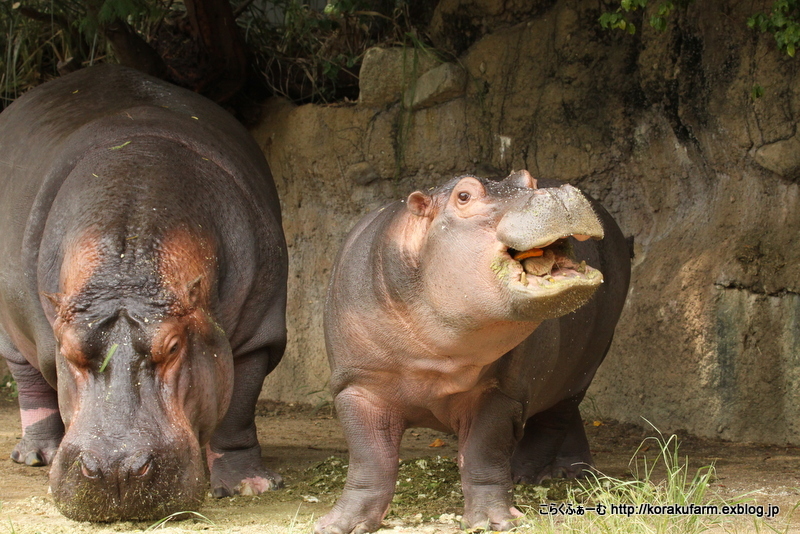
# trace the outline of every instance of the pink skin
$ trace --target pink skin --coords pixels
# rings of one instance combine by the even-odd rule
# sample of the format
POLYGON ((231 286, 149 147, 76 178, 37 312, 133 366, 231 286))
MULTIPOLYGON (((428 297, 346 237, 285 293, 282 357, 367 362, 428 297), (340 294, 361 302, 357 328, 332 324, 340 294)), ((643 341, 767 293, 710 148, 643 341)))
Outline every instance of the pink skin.
POLYGON ((11 458, 15 462, 33 466, 49 465, 55 455, 61 440, 63 429, 58 409, 46 408, 20 409, 22 432, 22 438, 12 451, 11 458))
POLYGON ((13 461, 31 466, 48 465, 54 456, 64 433, 64 429, 57 405, 56 393, 35 369, 21 358, 17 358, 14 351, 10 351, 12 358, 7 359, 10 369, 16 380, 19 393, 20 415, 23 435, 14 448, 10 456, 13 461))
MULTIPOLYGON (((523 268, 508 253, 509 246, 498 239, 497 225, 511 209, 523 209, 535 184, 527 173, 521 173, 494 190, 472 177, 460 178, 447 193, 411 193, 404 206, 392 205, 358 225, 345 243, 331 283, 326 312, 326 334, 337 413, 345 429, 350 452, 350 465, 345 490, 331 512, 316 523, 317 534, 365 533, 378 529, 394 492, 399 444, 406 427, 424 426, 455 433, 459 440, 459 459, 465 503, 464 524, 468 528, 512 529, 522 514, 511 503, 512 482, 510 460, 528 410, 520 388, 511 383, 522 370, 498 371, 497 361, 524 341, 544 320, 565 315, 587 301, 601 280, 576 274, 546 296, 559 305, 530 305, 548 290, 518 282, 523 268), (370 225, 381 230, 373 235, 370 225)), ((561 224, 562 235, 537 235, 545 246, 573 233, 583 236, 592 225, 561 224)))
POLYGON ((21 421, 23 436, 24 438, 25 434, 26 428, 43 420, 52 415, 60 413, 58 409, 38 408, 34 409, 20 410, 21 421))
POLYGON ((250 477, 242 480, 237 487, 237 493, 243 495, 257 495, 261 493, 275 489, 275 485, 273 481, 262 477, 250 477))
MULTIPOLYGON (((254 476, 245 478, 239 481, 232 489, 233 494, 248 495, 256 495, 268 491, 280 488, 279 475, 270 472, 273 478, 254 476)), ((217 469, 215 462, 219 465, 219 461, 225 457, 227 453, 218 453, 213 451, 210 444, 207 444, 205 448, 208 468, 212 472, 217 469)))
POLYGON ((223 457, 223 453, 217 453, 211 450, 210 444, 206 444, 205 450, 206 452, 206 456, 207 464, 210 471, 212 467, 214 462, 214 461, 223 457))

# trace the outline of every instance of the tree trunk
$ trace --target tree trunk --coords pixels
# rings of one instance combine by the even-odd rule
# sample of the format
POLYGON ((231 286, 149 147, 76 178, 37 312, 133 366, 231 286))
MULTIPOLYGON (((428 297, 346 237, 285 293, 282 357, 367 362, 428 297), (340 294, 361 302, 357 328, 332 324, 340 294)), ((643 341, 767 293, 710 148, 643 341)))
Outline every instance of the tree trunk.
POLYGON ((226 101, 240 90, 246 80, 248 63, 244 40, 236 24, 231 5, 228 0, 184 0, 195 38, 206 56, 200 59, 201 69, 204 73, 199 91, 218 102, 226 101))

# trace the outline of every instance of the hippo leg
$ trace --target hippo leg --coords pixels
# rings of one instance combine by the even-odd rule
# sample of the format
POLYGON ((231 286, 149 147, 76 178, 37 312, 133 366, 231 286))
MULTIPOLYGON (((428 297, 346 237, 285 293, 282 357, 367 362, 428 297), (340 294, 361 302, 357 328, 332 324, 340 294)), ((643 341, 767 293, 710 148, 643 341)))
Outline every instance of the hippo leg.
POLYGON ((501 531, 509 530, 516 527, 517 519, 523 515, 512 504, 513 486, 511 476, 510 459, 522 428, 522 405, 499 393, 494 393, 489 396, 471 419, 459 424, 459 455, 458 460, 465 503, 465 509, 462 521, 462 528, 501 531))
POLYGON ((11 453, 11 460, 31 466, 49 465, 57 451, 64 433, 64 427, 59 411, 57 393, 45 380, 39 371, 27 362, 21 354, 0 334, 0 349, 6 358, 8 365, 17 385, 23 436, 11 453))
POLYGON ((525 426, 524 436, 517 446, 512 459, 512 472, 514 481, 518 483, 538 484, 547 479, 556 478, 578 478, 591 468, 593 463, 581 416, 578 407, 583 397, 583 393, 562 401, 551 408, 529 418, 525 426))
POLYGON ((233 391, 228 411, 216 429, 207 448, 207 460, 209 465, 212 495, 217 498, 226 497, 238 494, 253 495, 282 487, 283 481, 280 475, 264 467, 261 457, 261 447, 258 441, 255 419, 255 407, 266 375, 272 366, 268 349, 234 359, 234 382, 233 391))
POLYGON ((350 456, 346 484, 342 495, 328 514, 320 519, 315 527, 315 534, 361 534, 377 530, 386 514, 394 492, 397 478, 400 442, 405 428, 405 423, 401 415, 379 399, 357 388, 348 388, 336 396, 335 406, 347 440, 350 456))

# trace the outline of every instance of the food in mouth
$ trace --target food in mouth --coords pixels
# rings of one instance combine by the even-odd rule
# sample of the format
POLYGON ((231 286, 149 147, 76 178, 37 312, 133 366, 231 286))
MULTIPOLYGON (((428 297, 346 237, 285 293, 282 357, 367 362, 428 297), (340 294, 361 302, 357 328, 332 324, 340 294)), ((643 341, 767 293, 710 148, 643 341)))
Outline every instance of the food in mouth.
POLYGON ((527 278, 532 277, 540 284, 554 281, 554 277, 565 278, 572 278, 585 275, 588 268, 585 262, 577 264, 572 261, 571 247, 567 239, 560 239, 544 247, 537 247, 522 251, 516 251, 512 249, 508 251, 512 258, 521 264, 522 270, 519 281, 524 285, 529 285, 532 281, 527 278))

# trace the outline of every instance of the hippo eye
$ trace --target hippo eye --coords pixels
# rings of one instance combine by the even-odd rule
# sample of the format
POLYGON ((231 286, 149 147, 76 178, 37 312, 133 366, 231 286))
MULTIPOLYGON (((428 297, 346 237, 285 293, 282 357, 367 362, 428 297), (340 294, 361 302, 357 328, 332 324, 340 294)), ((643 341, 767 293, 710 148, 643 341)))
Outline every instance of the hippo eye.
POLYGON ((162 338, 156 339, 151 352, 154 363, 161 364, 174 361, 182 351, 185 338, 181 332, 173 330, 162 338))
POLYGON ((468 192, 461 192, 458 194, 458 198, 459 202, 464 203, 468 202, 470 200, 471 196, 468 192))
POLYGON ((180 347, 180 339, 177 337, 173 337, 167 345, 166 350, 167 355, 173 355, 177 353, 180 347))

